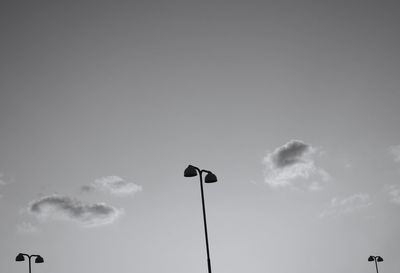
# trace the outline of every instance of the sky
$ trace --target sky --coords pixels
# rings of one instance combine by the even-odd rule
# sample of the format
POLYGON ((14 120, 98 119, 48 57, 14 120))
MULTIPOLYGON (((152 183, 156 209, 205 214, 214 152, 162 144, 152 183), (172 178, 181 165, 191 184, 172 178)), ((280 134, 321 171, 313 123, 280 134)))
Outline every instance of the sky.
POLYGON ((375 272, 374 264, 367 261, 369 255, 381 255, 385 261, 379 264, 380 273, 396 273, 400 267, 400 125, 400 64, 398 27, 400 23, 400 6, 392 1, 100 1, 3 1, 0 10, 0 215, 0 272, 17 273, 29 270, 26 262, 14 262, 17 253, 40 254, 46 262, 32 265, 32 272, 53 273, 206 272, 207 268, 199 179, 182 177, 189 163, 217 174, 218 182, 204 185, 212 269, 216 273, 263 272, 294 273, 375 272))

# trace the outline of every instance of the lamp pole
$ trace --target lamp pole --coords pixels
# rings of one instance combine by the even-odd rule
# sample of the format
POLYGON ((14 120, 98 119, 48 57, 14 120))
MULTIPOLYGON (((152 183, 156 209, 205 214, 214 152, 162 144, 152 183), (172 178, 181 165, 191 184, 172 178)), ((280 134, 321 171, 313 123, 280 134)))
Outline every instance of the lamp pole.
POLYGON ((36 257, 35 259, 35 263, 43 263, 44 261, 43 257, 39 255, 35 254, 31 255, 23 253, 19 253, 14 260, 18 262, 26 260, 25 259, 26 256, 28 259, 29 269, 29 273, 31 273, 31 259, 32 257, 36 257))
POLYGON ((187 177, 193 177, 199 175, 200 181, 201 197, 202 203, 203 219, 205 234, 206 247, 207 257, 208 273, 212 273, 211 268, 211 264, 209 247, 208 236, 207 228, 206 213, 204 197, 203 182, 203 173, 207 173, 204 182, 207 183, 212 183, 217 182, 217 177, 210 171, 206 170, 202 170, 192 165, 190 165, 185 169, 184 176, 187 177))
POLYGON ((378 262, 382 262, 384 261, 382 257, 380 256, 370 256, 368 259, 369 263, 370 262, 374 261, 375 263, 376 268, 376 272, 379 273, 378 268, 378 262))

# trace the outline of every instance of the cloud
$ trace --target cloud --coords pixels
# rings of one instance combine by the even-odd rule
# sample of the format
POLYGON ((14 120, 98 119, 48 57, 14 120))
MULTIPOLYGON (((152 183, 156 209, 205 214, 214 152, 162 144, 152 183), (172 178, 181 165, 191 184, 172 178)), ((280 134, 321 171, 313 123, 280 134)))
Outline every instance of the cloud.
POLYGON ((98 189, 102 191, 109 192, 112 194, 122 196, 132 195, 142 190, 142 187, 132 182, 124 180, 124 179, 118 176, 107 176, 94 180, 96 181, 89 186, 95 189, 98 189))
POLYGON ((34 233, 38 231, 37 227, 35 227, 32 223, 28 222, 22 222, 21 224, 17 225, 17 231, 20 233, 34 233))
POLYGON ((395 163, 396 162, 400 162, 400 145, 396 145, 398 146, 393 146, 389 147, 389 152, 393 155, 395 163))
POLYGON ((67 196, 57 195, 49 195, 33 201, 29 206, 28 211, 33 215, 40 219, 44 219, 72 221, 76 222, 82 226, 87 227, 94 227, 112 223, 120 217, 123 212, 121 209, 117 209, 104 203, 87 204, 67 196))
POLYGON ((293 182, 300 179, 307 180, 313 179, 313 181, 308 181, 306 187, 310 190, 319 190, 322 188, 321 181, 325 182, 331 179, 331 177, 328 172, 321 168, 316 166, 315 159, 317 149, 299 140, 292 140, 287 143, 277 148, 272 152, 268 153, 263 159, 263 163, 266 167, 264 171, 264 181, 268 184, 275 187, 293 185, 293 182))
POLYGON ((308 186, 308 189, 311 191, 317 191, 322 190, 322 188, 321 183, 314 181, 308 186))
POLYGON ((370 194, 358 193, 345 198, 340 200, 336 198, 332 199, 329 207, 320 214, 320 217, 333 216, 337 216, 339 215, 353 213, 360 210, 372 205, 370 194))
POLYGON ((386 185, 384 189, 386 193, 390 196, 392 202, 396 204, 400 205, 400 186, 398 185, 386 185))
POLYGON ((270 158, 275 167, 282 168, 305 162, 303 157, 306 153, 310 151, 311 147, 301 141, 293 140, 278 148, 271 154, 270 158))
POLYGON ((80 188, 82 192, 91 192, 95 190, 95 188, 91 185, 82 185, 84 186, 80 186, 82 187, 80 188))

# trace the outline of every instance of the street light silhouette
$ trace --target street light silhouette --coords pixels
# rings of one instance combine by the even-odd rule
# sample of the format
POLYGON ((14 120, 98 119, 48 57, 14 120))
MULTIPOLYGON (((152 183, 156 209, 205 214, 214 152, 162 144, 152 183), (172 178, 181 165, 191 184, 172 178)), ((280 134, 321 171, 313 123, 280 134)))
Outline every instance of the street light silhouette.
POLYGON ((369 256, 368 261, 370 262, 374 261, 376 266, 376 269, 377 273, 379 273, 378 268, 377 262, 378 264, 378 262, 382 262, 384 261, 382 257, 380 256, 369 256))
POLYGON ((33 254, 35 255, 30 255, 22 253, 20 253, 16 256, 15 261, 20 262, 25 260, 25 255, 28 259, 29 265, 29 273, 31 273, 31 259, 32 257, 36 257, 35 259, 35 263, 43 263, 44 261, 43 257, 42 257, 39 255, 33 254))
POLYGON ((217 182, 217 178, 215 174, 214 175, 211 171, 205 170, 201 170, 194 166, 190 165, 185 169, 184 173, 184 177, 193 177, 199 175, 200 180, 201 196, 202 202, 203 216, 205 235, 206 245, 207 255, 208 273, 211 273, 211 265, 209 249, 208 236, 207 230, 206 215, 204 198, 203 183, 203 178, 202 174, 207 173, 204 179, 205 184, 206 183, 212 183, 217 182))

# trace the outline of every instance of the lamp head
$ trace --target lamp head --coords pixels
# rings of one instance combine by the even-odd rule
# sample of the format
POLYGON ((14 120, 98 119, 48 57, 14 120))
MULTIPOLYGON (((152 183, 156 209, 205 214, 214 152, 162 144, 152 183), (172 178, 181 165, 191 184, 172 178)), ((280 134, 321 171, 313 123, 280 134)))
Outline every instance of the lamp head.
POLYGON ((205 181, 203 182, 208 183, 212 183, 217 182, 217 178, 216 175, 210 172, 209 171, 205 177, 205 181))
POLYGON ((39 255, 38 255, 35 260, 35 263, 43 263, 44 261, 43 257, 42 257, 39 255))
POLYGON ((185 169, 184 173, 184 177, 192 177, 197 176, 197 170, 194 166, 190 165, 187 165, 189 166, 185 169))
POLYGON ((378 262, 383 262, 384 261, 382 257, 380 256, 378 256, 377 259, 378 262))
POLYGON ((19 262, 22 261, 24 261, 25 260, 24 255, 21 253, 20 253, 16 256, 15 261, 19 262))
POLYGON ((373 256, 369 256, 368 261, 370 262, 374 261, 374 257, 373 256))

